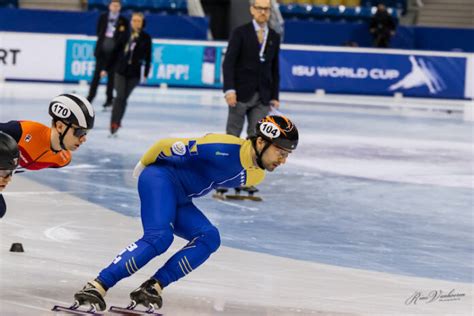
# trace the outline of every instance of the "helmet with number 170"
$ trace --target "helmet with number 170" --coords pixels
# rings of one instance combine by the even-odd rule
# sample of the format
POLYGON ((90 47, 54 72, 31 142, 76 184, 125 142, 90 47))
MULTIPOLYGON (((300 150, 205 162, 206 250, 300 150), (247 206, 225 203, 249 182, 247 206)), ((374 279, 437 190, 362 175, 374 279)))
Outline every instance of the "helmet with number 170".
POLYGON ((284 116, 274 115, 269 115, 259 121, 256 126, 256 135, 261 137, 265 140, 275 145, 276 146, 289 151, 296 149, 298 142, 299 135, 296 127, 289 119, 284 116))
POLYGON ((95 116, 94 110, 90 102, 82 96, 70 93, 72 94, 62 94, 52 99, 49 106, 49 113, 55 121, 61 121, 68 125, 72 125, 73 124, 81 128, 89 130, 93 128, 95 116))

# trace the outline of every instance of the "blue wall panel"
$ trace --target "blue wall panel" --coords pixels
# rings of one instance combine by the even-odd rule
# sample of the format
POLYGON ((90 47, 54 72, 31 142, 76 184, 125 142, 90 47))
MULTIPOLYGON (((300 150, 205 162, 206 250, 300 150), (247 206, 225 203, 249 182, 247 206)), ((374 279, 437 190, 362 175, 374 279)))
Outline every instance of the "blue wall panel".
MULTIPOLYGON (((335 22, 331 23, 316 21, 289 20, 285 22, 285 43, 294 44, 323 45, 327 45, 340 46, 349 41, 355 42, 361 47, 371 47, 372 39, 367 23, 351 23, 335 22)), ((391 42, 391 48, 429 50, 474 52, 474 29, 448 28, 420 27, 398 26, 396 33, 391 42)))
MULTIPOLYGON (((16 9, 12 9, 0 8, 0 31, 25 32, 52 33, 87 35, 96 36, 96 25, 100 12, 96 11, 80 12, 16 9)), ((165 38, 207 40, 208 20, 205 18, 193 17, 181 15, 169 15, 147 14, 145 16, 147 20, 147 31, 153 38, 165 38)))

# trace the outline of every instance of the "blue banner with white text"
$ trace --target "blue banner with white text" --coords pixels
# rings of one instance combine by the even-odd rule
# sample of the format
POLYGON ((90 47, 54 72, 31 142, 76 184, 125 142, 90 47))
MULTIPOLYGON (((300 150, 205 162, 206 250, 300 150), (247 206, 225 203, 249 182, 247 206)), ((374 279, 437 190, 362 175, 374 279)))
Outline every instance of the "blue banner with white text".
MULTIPOLYGON (((319 51, 282 49, 280 59, 281 91, 312 92, 321 88, 329 93, 381 95, 392 95, 399 92, 406 96, 421 97, 465 99, 467 63, 467 57, 457 57, 384 53, 319 51)), ((222 88, 222 65, 225 49, 222 45, 182 44, 158 43, 154 42, 153 46, 151 70, 146 85, 159 85, 164 83, 174 86, 222 88)), ((95 65, 94 50, 95 40, 68 39, 66 44, 65 81, 91 80, 95 65)))
POLYGON ((372 53, 283 50, 280 57, 281 90, 292 91, 313 92, 318 89, 322 89, 329 93, 389 95, 399 92, 406 96, 421 97, 452 98, 461 99, 465 98, 466 57, 445 57, 421 55, 412 55, 372 53))
MULTIPOLYGON (((164 83, 176 86, 209 87, 221 87, 221 71, 222 47, 197 45, 153 43, 152 52, 152 63, 149 75, 145 84, 152 85, 158 85, 164 83)), ((95 64, 94 52, 95 40, 84 40, 68 39, 66 45, 65 72, 65 81, 76 81, 85 80, 90 81, 93 75, 95 64)))

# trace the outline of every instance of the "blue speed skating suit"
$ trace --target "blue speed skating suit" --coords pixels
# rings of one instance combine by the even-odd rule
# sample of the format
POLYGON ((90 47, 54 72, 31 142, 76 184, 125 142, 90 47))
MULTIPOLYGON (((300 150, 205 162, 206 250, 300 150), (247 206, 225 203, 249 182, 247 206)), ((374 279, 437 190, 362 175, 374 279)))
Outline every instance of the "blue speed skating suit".
POLYGON ((143 237, 131 244, 119 254, 109 266, 100 272, 98 279, 108 288, 112 287, 120 280, 133 274, 155 257, 165 252, 171 244, 175 235, 188 240, 188 244, 170 258, 153 276, 164 287, 188 274, 204 262, 220 246, 220 236, 217 229, 193 203, 192 199, 205 195, 216 187, 227 187, 231 188, 256 185, 264 179, 265 174, 263 170, 254 165, 252 158, 252 144, 250 140, 245 140, 229 135, 209 134, 200 138, 185 138, 163 139, 151 147, 143 156, 135 169, 135 173, 139 173, 138 189, 141 203, 141 216, 144 233, 143 237))

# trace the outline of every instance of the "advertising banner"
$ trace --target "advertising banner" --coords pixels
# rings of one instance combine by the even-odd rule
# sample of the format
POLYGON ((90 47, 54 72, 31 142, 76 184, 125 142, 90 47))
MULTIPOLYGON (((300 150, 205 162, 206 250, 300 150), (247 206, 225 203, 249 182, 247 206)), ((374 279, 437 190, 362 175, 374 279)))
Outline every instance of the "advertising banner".
POLYGON ((0 33, 0 78, 28 80, 62 81, 64 77, 64 72, 63 63, 65 56, 65 42, 64 37, 60 36, 24 33, 5 33, 0 33))
POLYGON ((280 59, 281 85, 282 90, 313 92, 318 89, 322 89, 329 93, 363 94, 380 95, 392 95, 396 92, 400 92, 407 96, 447 98, 465 98, 466 57, 446 57, 422 55, 345 52, 337 52, 290 50, 282 50, 280 59))
MULTIPOLYGON (((146 84, 151 85, 158 85, 164 83, 176 86, 213 87, 219 87, 221 82, 221 70, 222 48, 214 46, 157 43, 153 43, 152 52, 152 62, 149 75, 146 84)), ((96 40, 68 39, 66 43, 65 74, 64 80, 68 81, 91 80, 95 66, 94 49, 96 40)))
MULTIPOLYGON (((281 91, 310 92, 321 89, 328 93, 382 95, 392 95, 398 92, 406 96, 435 98, 472 99, 474 94, 474 55, 470 54, 408 51, 404 52, 390 51, 336 48, 282 45, 280 60, 281 91)), ((27 33, 0 32, 0 79, 15 80, 55 81, 77 82, 82 80, 90 82, 95 68, 95 38, 82 36, 27 33)), ((172 86, 222 88, 222 64, 225 53, 225 43, 187 41, 153 40, 152 63, 146 85, 168 84, 172 86)))

